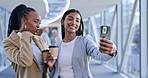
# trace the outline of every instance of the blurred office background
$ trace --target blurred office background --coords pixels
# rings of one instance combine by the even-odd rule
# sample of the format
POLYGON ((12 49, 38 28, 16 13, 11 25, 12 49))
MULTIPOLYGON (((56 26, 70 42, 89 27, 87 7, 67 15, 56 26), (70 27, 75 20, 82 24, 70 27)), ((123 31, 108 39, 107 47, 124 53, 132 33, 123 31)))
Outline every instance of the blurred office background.
MULTIPOLYGON (((84 20, 83 20, 85 28, 85 35, 90 34, 93 38, 97 44, 99 40, 100 28, 101 25, 107 25, 111 27, 111 39, 117 46, 118 52, 118 56, 112 60, 107 62, 95 61, 98 65, 105 66, 108 70, 112 70, 112 72, 116 72, 116 75, 120 75, 122 74, 121 78, 127 77, 128 78, 148 78, 148 25, 148 1, 146 0, 0 0, 0 73, 4 71, 9 67, 10 67, 10 63, 7 59, 4 53, 4 51, 2 47, 2 41, 7 35, 7 28, 9 16, 13 8, 17 5, 21 3, 22 3, 35 8, 41 15, 42 16, 41 29, 45 27, 49 27, 52 31, 52 29, 56 29, 58 32, 58 36, 61 37, 61 30, 60 21, 61 17, 66 10, 70 8, 74 8, 79 10, 81 13, 84 20)), ((100 69, 95 68, 97 69, 93 69, 93 71, 98 70, 100 69)), ((110 77, 105 77, 108 78, 112 78, 110 77)), ((98 77, 93 77, 96 78, 98 77)))

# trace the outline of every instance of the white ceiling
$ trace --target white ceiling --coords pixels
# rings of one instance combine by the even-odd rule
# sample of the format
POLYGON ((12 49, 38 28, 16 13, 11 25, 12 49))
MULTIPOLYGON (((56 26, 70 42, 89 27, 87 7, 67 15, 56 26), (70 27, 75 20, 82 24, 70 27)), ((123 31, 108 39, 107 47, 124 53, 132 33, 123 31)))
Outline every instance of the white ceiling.
POLYGON ((15 7, 20 4, 21 4, 21 3, 36 9, 40 14, 42 17, 46 17, 44 16, 46 15, 48 11, 47 7, 48 9, 48 3, 47 5, 45 1, 47 0, 0 0, 0 6, 5 8, 6 9, 11 12, 13 9, 15 7))
MULTIPOLYGON (((103 11, 104 11, 117 4, 120 3, 121 0, 70 0, 70 4, 69 9, 74 8, 74 9, 78 9, 80 12, 83 18, 86 18, 97 14, 102 12, 103 11)), ((60 26, 60 19, 55 22, 49 24, 49 26, 60 26)))
MULTIPOLYGON (((108 8, 113 6, 113 5, 117 4, 122 0, 70 0, 70 4, 69 9, 72 8, 78 9, 81 13, 83 17, 84 18, 89 17, 93 15, 97 14, 103 11, 108 9, 108 8)), ((48 3, 46 1, 48 0, 0 0, 0 6, 4 7, 6 9, 11 12, 13 8, 21 3, 26 4, 28 6, 30 6, 34 8, 39 12, 43 19, 48 12, 48 3)), ((48 26, 49 23, 44 23, 43 21, 44 26, 48 26)), ((50 24, 56 23, 54 21, 53 23, 50 24)), ((58 24, 54 24, 56 25, 58 24)), ((59 21, 58 22, 59 24, 59 21)))
POLYGON ((70 0, 70 7, 68 8, 74 8, 80 10, 81 13, 84 18, 87 17, 94 15, 103 11, 114 5, 119 3, 121 0, 70 0))

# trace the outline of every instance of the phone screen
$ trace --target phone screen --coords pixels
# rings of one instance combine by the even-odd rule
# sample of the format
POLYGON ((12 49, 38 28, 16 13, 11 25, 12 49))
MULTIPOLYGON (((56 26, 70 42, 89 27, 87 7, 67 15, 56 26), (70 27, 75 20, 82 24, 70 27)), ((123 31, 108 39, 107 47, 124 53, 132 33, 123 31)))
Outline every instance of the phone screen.
POLYGON ((101 38, 105 38, 110 39, 111 26, 110 28, 110 26, 102 25, 100 29, 101 29, 100 36, 101 38))

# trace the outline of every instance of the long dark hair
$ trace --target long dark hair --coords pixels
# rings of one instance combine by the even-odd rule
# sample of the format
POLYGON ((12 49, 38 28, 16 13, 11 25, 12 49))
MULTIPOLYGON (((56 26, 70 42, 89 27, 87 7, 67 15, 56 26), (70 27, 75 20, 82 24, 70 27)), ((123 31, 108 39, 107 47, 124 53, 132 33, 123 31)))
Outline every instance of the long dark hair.
POLYGON ((26 18, 29 13, 29 12, 33 11, 36 12, 36 10, 32 8, 26 6, 23 4, 19 4, 21 5, 16 6, 13 10, 10 16, 8 26, 8 32, 7 36, 9 36, 13 30, 19 30, 21 27, 21 20, 22 18, 26 18))
MULTIPOLYGON (((76 30, 76 35, 80 36, 81 34, 83 36, 84 27, 82 17, 79 11, 75 9, 70 9, 66 11, 63 16, 61 20, 65 20, 66 16, 71 13, 74 12, 75 12, 79 14, 81 18, 80 22, 80 26, 78 30, 77 32, 76 30)), ((64 39, 65 35, 65 30, 64 25, 61 25, 62 39, 64 39)))

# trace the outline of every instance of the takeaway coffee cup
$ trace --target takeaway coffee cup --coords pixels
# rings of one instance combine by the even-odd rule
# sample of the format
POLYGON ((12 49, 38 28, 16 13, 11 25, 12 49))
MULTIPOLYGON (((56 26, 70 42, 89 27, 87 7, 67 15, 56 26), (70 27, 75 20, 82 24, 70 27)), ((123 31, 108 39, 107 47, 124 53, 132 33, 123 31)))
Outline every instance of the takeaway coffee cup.
POLYGON ((42 51, 42 54, 44 63, 48 62, 46 60, 47 55, 49 52, 49 50, 46 50, 42 51))
POLYGON ((56 59, 57 59, 58 53, 58 46, 49 46, 49 49, 52 56, 53 54, 53 58, 56 59))

